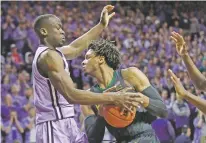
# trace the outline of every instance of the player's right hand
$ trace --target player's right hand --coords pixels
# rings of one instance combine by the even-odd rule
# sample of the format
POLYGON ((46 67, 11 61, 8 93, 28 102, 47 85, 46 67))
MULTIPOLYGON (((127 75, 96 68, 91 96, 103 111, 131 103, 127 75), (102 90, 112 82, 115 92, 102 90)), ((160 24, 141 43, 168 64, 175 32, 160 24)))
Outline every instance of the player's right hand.
POLYGON ((183 37, 179 34, 177 32, 173 31, 171 34, 170 38, 174 41, 176 45, 176 49, 179 55, 182 56, 188 54, 187 47, 183 37))

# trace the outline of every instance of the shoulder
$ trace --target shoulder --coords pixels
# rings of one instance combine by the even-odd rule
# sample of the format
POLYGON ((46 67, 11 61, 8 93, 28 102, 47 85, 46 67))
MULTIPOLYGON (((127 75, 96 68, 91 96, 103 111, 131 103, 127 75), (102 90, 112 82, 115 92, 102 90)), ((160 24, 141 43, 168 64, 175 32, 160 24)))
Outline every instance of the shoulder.
POLYGON ((121 72, 123 79, 131 85, 135 87, 138 91, 142 91, 151 85, 150 84, 150 83, 148 79, 144 73, 137 68, 135 67, 129 67, 131 68, 122 69, 121 72))
POLYGON ((121 71, 122 75, 125 80, 129 79, 133 79, 134 78, 139 80, 143 80, 147 79, 146 75, 140 70, 138 68, 134 67, 128 67, 130 68, 122 69, 121 71))
POLYGON ((63 66, 63 64, 62 57, 54 50, 47 50, 43 52, 40 56, 38 60, 38 62, 41 70, 42 67, 43 69, 46 68, 48 70, 56 70, 56 69, 60 67, 58 66, 63 66))

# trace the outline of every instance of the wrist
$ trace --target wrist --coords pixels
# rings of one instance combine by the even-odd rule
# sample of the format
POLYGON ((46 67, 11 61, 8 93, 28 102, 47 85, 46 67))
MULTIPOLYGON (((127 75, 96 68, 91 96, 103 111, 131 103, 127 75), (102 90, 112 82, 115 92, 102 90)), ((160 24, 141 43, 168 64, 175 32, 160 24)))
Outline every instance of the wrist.
POLYGON ((150 102, 150 99, 147 97, 145 97, 145 100, 143 104, 144 108, 148 107, 150 102))
POLYGON ((100 21, 97 25, 99 29, 103 30, 105 28, 104 24, 100 21))
POLYGON ((187 52, 181 55, 181 56, 183 59, 189 57, 189 53, 187 52))
POLYGON ((187 99, 189 95, 188 92, 189 91, 185 91, 183 95, 183 98, 187 99))
POLYGON ((113 104, 118 100, 118 96, 116 95, 111 94, 113 93, 103 93, 103 96, 104 94, 106 99, 108 103, 109 104, 113 104))

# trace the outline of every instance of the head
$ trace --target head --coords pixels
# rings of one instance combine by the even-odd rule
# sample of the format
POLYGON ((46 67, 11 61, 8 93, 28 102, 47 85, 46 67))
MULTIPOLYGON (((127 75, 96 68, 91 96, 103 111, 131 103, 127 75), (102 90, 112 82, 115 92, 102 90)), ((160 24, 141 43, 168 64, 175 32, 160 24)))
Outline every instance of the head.
POLYGON ((31 97, 33 95, 33 91, 31 87, 29 87, 25 89, 25 96, 27 97, 31 97))
POLYGON ((31 109, 30 107, 29 114, 30 117, 35 117, 35 115, 36 111, 34 107, 32 107, 31 109))
POLYGON ((62 24, 59 18, 54 15, 50 14, 44 14, 46 15, 41 15, 37 17, 34 23, 34 29, 36 33, 40 39, 43 44, 47 44, 46 43, 55 48, 57 47, 61 47, 64 44, 65 40, 65 33, 62 28, 62 24))
POLYGON ((20 87, 17 85, 15 84, 11 86, 11 93, 14 95, 18 95, 19 91, 20 91, 20 87))
POLYGON ((4 103, 8 106, 12 106, 12 98, 10 94, 7 94, 4 98, 4 103))
POLYGON ((11 53, 17 53, 17 48, 15 44, 11 44, 10 47, 11 53))
POLYGON ((168 90, 164 89, 163 91, 162 89, 161 95, 164 100, 168 99, 169 95, 168 90))
POLYGON ((118 68, 120 64, 120 53, 117 49, 115 45, 109 41, 102 39, 94 41, 89 45, 89 49, 87 52, 85 56, 85 60, 82 63, 83 68, 86 73, 91 74, 99 70, 103 67, 106 66, 111 68, 114 70, 118 69, 118 68))

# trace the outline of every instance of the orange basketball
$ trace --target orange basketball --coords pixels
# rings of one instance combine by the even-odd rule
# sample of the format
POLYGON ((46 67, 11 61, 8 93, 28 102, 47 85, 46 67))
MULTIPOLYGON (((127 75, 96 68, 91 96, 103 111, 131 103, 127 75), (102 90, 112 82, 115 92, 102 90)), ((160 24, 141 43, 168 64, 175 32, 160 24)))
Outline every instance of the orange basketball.
MULTIPOLYGON (((130 111, 126 111, 122 112, 122 109, 120 107, 113 105, 104 105, 102 108, 102 114, 107 123, 114 127, 119 128, 123 128, 131 124, 133 121, 135 117, 136 113, 136 109, 132 110, 133 112, 132 114, 130 111)), ((124 90, 128 92, 130 89, 130 92, 134 92, 134 89, 130 87, 128 88, 129 87, 124 88, 120 86, 122 85, 117 85, 113 87, 105 91, 105 92, 120 91, 124 91, 124 90)))
POLYGON ((109 124, 114 127, 118 128, 122 128, 127 126, 131 124, 132 123, 134 119, 136 114, 136 110, 132 113, 128 111, 123 112, 123 114, 121 114, 121 108, 117 106, 111 105, 106 105, 108 106, 103 106, 103 114, 104 118, 107 122, 109 124))

